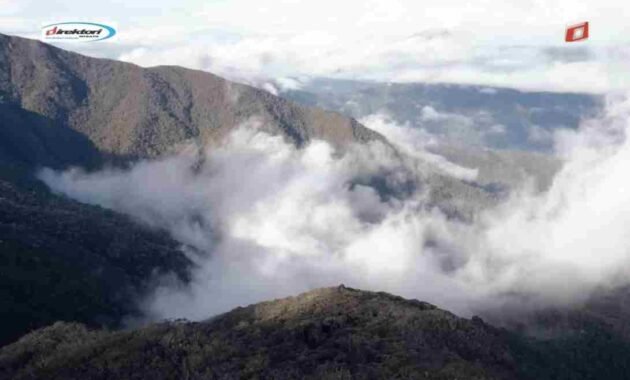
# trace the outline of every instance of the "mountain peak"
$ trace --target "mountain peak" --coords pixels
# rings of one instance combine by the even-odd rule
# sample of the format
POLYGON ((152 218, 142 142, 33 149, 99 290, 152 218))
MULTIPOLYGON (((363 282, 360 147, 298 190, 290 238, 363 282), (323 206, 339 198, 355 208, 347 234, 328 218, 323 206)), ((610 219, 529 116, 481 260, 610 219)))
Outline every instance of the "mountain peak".
MULTIPOLYGON (((176 147, 193 141, 207 143, 219 140, 233 129, 254 118, 260 121, 259 128, 273 134, 279 135, 299 147, 314 139, 323 139, 336 146, 384 138, 354 120, 337 113, 299 105, 256 88, 232 82, 206 72, 171 66, 144 68, 128 63, 89 57, 57 48, 34 40, 2 35, 0 39, 0 102, 7 108, 5 117, 20 118, 14 115, 27 113, 39 118, 35 129, 53 128, 63 134, 69 130, 86 139, 83 148, 91 144, 106 157, 131 158, 155 157, 170 152, 176 147)), ((51 157, 63 156, 64 150, 32 140, 23 150, 47 150, 51 157)), ((2 141, 1 153, 5 144, 15 146, 16 137, 12 135, 2 141)), ((20 123, 11 119, 11 126, 20 123)))
POLYGON ((359 307, 365 308, 370 307, 381 310, 387 305, 393 307, 407 310, 411 313, 418 311, 437 310, 436 306, 416 300, 409 300, 383 292, 370 292, 347 287, 342 284, 335 287, 320 288, 292 297, 271 301, 263 302, 252 306, 256 317, 262 321, 277 319, 290 319, 329 313, 334 314, 345 314, 359 307))

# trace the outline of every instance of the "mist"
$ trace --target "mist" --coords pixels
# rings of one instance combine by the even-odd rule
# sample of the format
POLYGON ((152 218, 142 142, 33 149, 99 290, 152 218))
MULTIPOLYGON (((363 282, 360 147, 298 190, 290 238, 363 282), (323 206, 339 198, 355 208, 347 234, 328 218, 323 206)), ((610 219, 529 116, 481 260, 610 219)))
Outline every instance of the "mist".
POLYGON ((156 284, 153 292, 140 301, 150 321, 171 318, 204 319, 237 306, 290 295, 318 287, 342 284, 363 289, 384 291, 428 301, 464 316, 525 297, 538 305, 564 305, 582 301, 595 290, 626 285, 630 280, 630 236, 625 229, 630 223, 630 197, 628 191, 630 167, 630 143, 626 138, 630 124, 630 103, 626 98, 612 99, 601 118, 585 121, 577 132, 561 131, 554 137, 557 155, 565 161, 548 191, 541 193, 526 185, 511 189, 509 197, 481 210, 470 221, 451 217, 427 195, 434 174, 462 181, 474 181, 478 168, 463 168, 423 149, 428 136, 407 126, 396 125, 377 115, 365 122, 384 135, 404 154, 404 159, 381 143, 351 146, 341 154, 326 142, 316 140, 299 150, 278 137, 244 125, 233 132, 220 146, 186 149, 176 155, 156 160, 139 162, 129 169, 108 169, 91 174, 75 168, 61 173, 45 168, 38 175, 55 193, 124 213, 152 227, 169 231, 196 264, 190 284, 184 285, 166 277, 156 284), (381 178, 390 197, 374 184, 373 178, 381 178))

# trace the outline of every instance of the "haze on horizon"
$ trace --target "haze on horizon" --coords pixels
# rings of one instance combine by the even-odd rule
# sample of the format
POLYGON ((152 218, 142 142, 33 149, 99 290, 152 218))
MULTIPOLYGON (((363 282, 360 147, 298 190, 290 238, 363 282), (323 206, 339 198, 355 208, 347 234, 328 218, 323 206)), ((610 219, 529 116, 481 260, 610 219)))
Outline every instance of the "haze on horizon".
POLYGON ((109 21, 117 24, 119 32, 117 41, 109 43, 59 44, 64 48, 92 56, 123 60, 144 66, 177 65, 209 71, 241 81, 256 84, 272 79, 281 86, 295 87, 305 78, 318 76, 390 82, 438 82, 500 86, 529 90, 605 93, 624 89, 630 85, 630 33, 627 26, 630 10, 621 0, 579 2, 568 0, 549 2, 537 0, 519 1, 478 1, 464 5, 455 0, 418 2, 411 0, 352 0, 341 3, 330 1, 266 0, 253 2, 248 0, 175 2, 167 0, 133 5, 118 1, 82 2, 67 0, 52 2, 4 0, 0 3, 0 32, 38 39, 41 23, 52 21, 109 21), (564 30, 568 24, 589 20, 592 33, 588 41, 570 44, 563 42, 564 30))

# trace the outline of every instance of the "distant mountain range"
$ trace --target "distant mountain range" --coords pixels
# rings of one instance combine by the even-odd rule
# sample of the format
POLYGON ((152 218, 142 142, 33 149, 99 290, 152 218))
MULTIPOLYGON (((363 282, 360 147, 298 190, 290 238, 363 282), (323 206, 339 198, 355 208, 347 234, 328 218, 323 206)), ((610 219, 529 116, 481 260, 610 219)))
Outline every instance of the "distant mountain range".
POLYGON ((360 121, 378 114, 391 123, 425 132, 434 142, 425 146, 426 150, 441 156, 458 165, 479 170, 476 183, 489 188, 499 189, 517 186, 530 179, 534 178, 539 189, 546 189, 562 163, 553 156, 555 133, 561 129, 576 130, 582 120, 597 116, 602 110, 604 99, 600 95, 565 93, 528 92, 496 87, 451 84, 391 83, 323 78, 290 79, 294 82, 290 87, 276 82, 279 95, 303 104, 339 112, 360 121))
POLYGON ((375 114, 386 114, 393 122, 424 130, 452 144, 462 143, 467 146, 540 152, 549 152, 552 147, 553 132, 559 128, 576 129, 581 119, 594 116, 602 110, 603 98, 598 95, 563 93, 526 92, 510 89, 480 86, 448 84, 400 83, 388 83, 320 78, 312 78, 297 82, 296 89, 279 90, 280 95, 303 104, 339 112, 358 119, 375 114))

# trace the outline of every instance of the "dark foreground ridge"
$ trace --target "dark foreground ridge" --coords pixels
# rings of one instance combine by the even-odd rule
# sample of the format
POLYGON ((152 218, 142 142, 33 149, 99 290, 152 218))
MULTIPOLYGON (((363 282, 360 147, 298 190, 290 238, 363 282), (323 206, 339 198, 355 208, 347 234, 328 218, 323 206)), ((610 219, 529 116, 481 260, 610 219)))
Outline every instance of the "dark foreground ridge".
POLYGON ((414 378, 431 379, 508 379, 516 377, 515 363, 501 331, 486 325, 480 319, 466 320, 425 302, 404 299, 387 294, 362 291, 342 286, 315 290, 298 296, 239 308, 205 322, 196 323, 182 322, 161 323, 134 331, 118 332, 90 331, 80 324, 59 323, 32 333, 0 351, 0 367, 7 378, 18 379, 46 378, 51 379, 227 379, 252 378, 283 379, 344 379, 351 378, 374 379, 414 378))
MULTIPOLYGON (((532 379, 593 379, 630 379, 630 345, 627 339, 590 317, 573 314, 570 321, 557 314, 554 321, 564 320, 564 332, 554 337, 537 338, 491 326, 479 318, 465 319, 427 303, 386 294, 352 289, 343 286, 319 289, 293 297, 261 303, 237 309, 203 322, 170 321, 130 331, 91 330, 80 324, 60 322, 28 334, 15 343, 0 349, 0 379, 376 379, 532 379)), ((545 326, 557 329, 553 322, 546 322, 545 326)))

